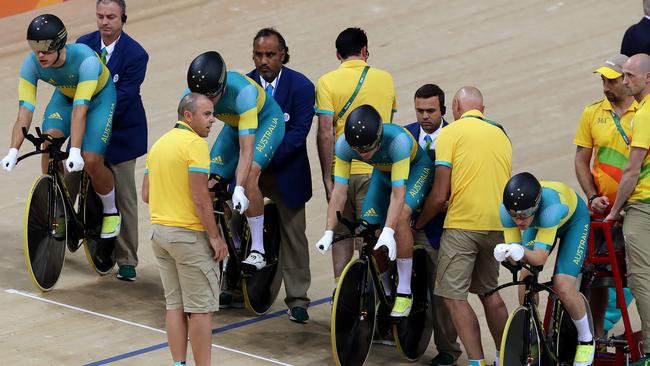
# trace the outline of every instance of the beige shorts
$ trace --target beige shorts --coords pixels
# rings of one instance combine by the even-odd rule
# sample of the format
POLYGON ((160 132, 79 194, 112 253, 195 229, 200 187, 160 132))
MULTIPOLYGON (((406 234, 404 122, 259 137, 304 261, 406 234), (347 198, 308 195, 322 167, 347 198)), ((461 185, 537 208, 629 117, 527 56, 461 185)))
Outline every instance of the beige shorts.
POLYGON ((206 313, 218 311, 219 306, 219 263, 213 260, 213 252, 206 233, 179 227, 166 226, 153 224, 152 247, 159 264, 160 275, 164 290, 167 310, 183 309, 187 313, 206 313))
POLYGON ((503 231, 478 231, 455 229, 445 229, 442 235, 440 249, 438 255, 438 264, 434 294, 442 297, 460 300, 466 300, 469 292, 481 295, 497 287, 499 271, 499 263, 493 258, 493 250, 496 245, 503 242, 503 231))
MULTIPOLYGON (((355 222, 359 220, 362 214, 362 207, 368 190, 368 186, 370 179, 370 174, 355 174, 350 176, 348 183, 347 198, 345 206, 342 215, 347 221, 355 222)), ((337 236, 347 234, 349 233, 348 228, 339 222, 334 230, 334 235, 337 236)))

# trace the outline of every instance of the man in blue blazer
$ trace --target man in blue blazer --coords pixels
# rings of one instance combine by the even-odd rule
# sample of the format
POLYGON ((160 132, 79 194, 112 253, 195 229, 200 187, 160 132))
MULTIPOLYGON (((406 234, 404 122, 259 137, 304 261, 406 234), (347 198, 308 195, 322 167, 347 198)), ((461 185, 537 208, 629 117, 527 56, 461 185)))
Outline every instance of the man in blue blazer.
POLYGON ((626 31, 622 40, 621 49, 621 53, 629 57, 639 53, 643 53, 650 54, 650 0, 643 0, 644 17, 639 22, 629 27, 626 31))
MULTIPOLYGON (((425 84, 416 91, 414 99, 417 121, 404 127, 409 131, 431 158, 431 162, 435 162, 435 141, 441 129, 449 124, 444 118, 445 110, 445 94, 436 84, 425 84)), ((431 361, 431 365, 453 365, 462 352, 457 339, 457 334, 451 319, 441 298, 435 295, 434 300, 434 340, 439 354, 431 361)), ((434 268, 437 267, 437 256, 444 224, 445 214, 441 213, 429 222, 424 229, 415 233, 414 244, 423 244, 428 247, 428 252, 434 264, 434 268)), ((432 280, 435 282, 435 272, 432 280)))
POLYGON ((253 50, 253 59, 256 68, 247 75, 262 86, 269 97, 273 97, 281 107, 284 114, 285 128, 285 135, 275 154, 271 163, 261 175, 260 184, 263 193, 277 204, 280 214, 282 243, 281 250, 281 269, 286 292, 285 304, 289 307, 288 313, 290 320, 305 324, 309 318, 307 310, 310 301, 306 294, 311 282, 309 264, 309 253, 306 232, 305 204, 312 196, 311 176, 306 144, 306 139, 309 132, 314 114, 315 90, 313 83, 302 74, 284 66, 289 60, 288 48, 282 35, 273 28, 264 28, 258 32, 254 39, 253 50))
POLYGON ((122 29, 127 20, 125 0, 98 0, 96 6, 97 26, 99 30, 80 37, 76 42, 86 44, 98 53, 109 69, 115 85, 117 94, 116 106, 113 117, 113 129, 109 145, 106 152, 106 159, 115 176, 115 186, 117 205, 122 214, 122 230, 116 241, 115 256, 119 269, 117 276, 121 280, 133 281, 136 277, 138 238, 137 196, 134 175, 136 159, 147 152, 147 126, 146 117, 140 94, 140 87, 145 77, 148 55, 144 49, 122 29))

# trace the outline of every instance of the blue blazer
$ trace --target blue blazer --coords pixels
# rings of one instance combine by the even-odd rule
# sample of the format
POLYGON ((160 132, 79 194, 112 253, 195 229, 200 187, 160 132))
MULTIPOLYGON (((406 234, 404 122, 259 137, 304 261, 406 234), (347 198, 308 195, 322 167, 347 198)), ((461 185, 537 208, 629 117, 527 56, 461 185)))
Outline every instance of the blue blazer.
MULTIPOLYGON (((312 188, 310 167, 307 153, 306 140, 311 127, 314 114, 315 96, 315 86, 305 75, 284 66, 274 94, 274 98, 280 106, 284 114, 285 124, 285 136, 276 151, 270 164, 274 170, 280 192, 286 205, 291 208, 297 208, 305 204, 312 196, 312 188)), ((246 75, 261 85, 260 75, 256 69, 246 75)))
MULTIPOLYGON (((140 87, 145 77, 148 58, 147 52, 133 39, 123 31, 107 64, 116 88, 116 105, 113 117, 111 138, 105 156, 108 162, 115 164, 134 159, 145 154, 148 146, 147 125, 146 117, 140 94, 140 87)), ((85 44, 101 55, 101 42, 100 33, 97 31, 80 37, 76 42, 85 44)))
MULTIPOLYGON (((430 221, 424 226, 425 233, 430 243, 434 249, 439 249, 440 245, 440 240, 443 230, 443 226, 446 215, 445 213, 439 213, 430 221)), ((404 127, 412 134, 416 141, 417 144, 420 134, 420 128, 419 123, 415 122, 404 126, 404 127)), ((449 124, 443 117, 443 128, 449 124)))
POLYGON ((633 25, 628 28, 624 35, 621 46, 621 53, 630 57, 636 54, 641 53, 650 54, 650 19, 643 17, 638 23, 633 25))

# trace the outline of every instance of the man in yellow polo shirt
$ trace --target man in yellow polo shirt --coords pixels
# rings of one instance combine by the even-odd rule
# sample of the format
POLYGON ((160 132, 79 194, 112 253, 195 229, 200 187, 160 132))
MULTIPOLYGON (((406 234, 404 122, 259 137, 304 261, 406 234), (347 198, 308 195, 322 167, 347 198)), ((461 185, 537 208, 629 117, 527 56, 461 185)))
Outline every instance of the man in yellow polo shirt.
POLYGON ((188 333, 192 336, 192 349, 196 365, 211 365, 211 314, 218 310, 219 284, 219 262, 227 256, 227 247, 216 226, 211 199, 208 192, 208 177, 210 163, 208 145, 205 140, 215 119, 213 115, 213 104, 206 96, 191 92, 181 99, 178 110, 178 121, 173 129, 161 137, 152 147, 146 160, 146 167, 142 190, 143 200, 149 204, 151 221, 153 228, 152 247, 159 264, 159 269, 166 300, 166 326, 168 341, 175 365, 185 365, 188 333))
MULTIPOLYGON (((628 60, 627 56, 620 54, 608 58, 606 62, 593 72, 601 76, 605 98, 586 107, 582 114, 573 143, 577 146, 575 158, 575 169, 577 178, 588 200, 590 210, 596 215, 606 215, 615 200, 619 182, 624 168, 628 161, 629 145, 632 129, 630 123, 638 105, 633 96, 629 95, 623 83, 622 65, 628 60), (590 165, 593 157, 593 166, 590 165)), ((604 321, 606 308, 608 304, 609 289, 604 287, 595 287, 590 289, 590 306, 592 311, 595 337, 600 338, 604 336, 604 321)), ((613 240, 618 248, 623 248, 624 242, 621 227, 613 227, 612 232, 613 240)), ((597 251, 604 247, 604 239, 601 233, 597 231, 596 240, 597 251)))
POLYGON ((624 63, 622 70, 624 75, 623 82, 629 92, 639 104, 638 109, 632 121, 632 133, 630 141, 630 148, 629 160, 621 178, 616 199, 611 210, 606 219, 619 221, 623 220, 620 210, 625 209, 625 216, 623 226, 627 260, 628 284, 637 302, 637 307, 642 323, 644 357, 631 366, 650 365, 650 209, 650 156, 648 152, 650 148, 650 57, 646 54, 636 54, 624 63))
MULTIPOLYGON (((318 116, 318 126, 317 141, 323 181, 328 203, 333 189, 333 168, 334 142, 343 132, 348 114, 357 107, 365 104, 370 105, 378 111, 384 123, 390 123, 396 107, 395 89, 392 77, 388 72, 369 66, 366 62, 369 56, 367 35, 361 28, 347 28, 339 34, 336 40, 337 57, 341 63, 339 68, 324 75, 318 80, 316 88, 316 112, 318 116)), ((343 215, 348 220, 355 221, 359 219, 372 169, 370 165, 357 160, 353 160, 348 184, 347 199, 343 215)), ((332 247, 332 256, 335 280, 337 278, 351 258, 354 250, 353 240, 343 240, 332 247)), ((340 223, 334 231, 335 235, 345 234, 348 230, 340 223)))
POLYGON ((415 225, 415 229, 421 228, 438 213, 444 211, 445 201, 449 201, 440 247, 434 294, 443 298, 456 329, 466 349, 470 366, 485 366, 485 362, 478 319, 467 299, 469 292, 477 294, 482 302, 490 330, 496 345, 500 345, 502 335, 508 315, 505 305, 498 292, 488 297, 482 295, 498 286, 499 263, 493 258, 493 251, 496 245, 503 242, 502 226, 500 221, 499 210, 503 190, 511 174, 512 146, 506 134, 500 125, 483 117, 483 98, 481 92, 473 87, 463 87, 455 95, 452 106, 455 122, 442 129, 436 142, 436 169, 433 188, 423 205, 422 211, 415 225))

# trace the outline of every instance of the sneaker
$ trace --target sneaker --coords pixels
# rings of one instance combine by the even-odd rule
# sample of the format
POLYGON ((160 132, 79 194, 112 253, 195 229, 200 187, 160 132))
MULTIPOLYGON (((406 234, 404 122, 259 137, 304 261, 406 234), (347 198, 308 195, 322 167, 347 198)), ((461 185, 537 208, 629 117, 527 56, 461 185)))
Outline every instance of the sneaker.
POLYGON ((455 360, 454 356, 448 353, 444 352, 441 352, 433 358, 430 362, 430 366, 451 366, 455 365, 455 360))
POLYGON ((258 271, 266 266, 266 260, 264 254, 257 251, 253 250, 245 260, 241 262, 243 269, 254 271, 258 271))
POLYGON ((628 364, 631 366, 650 366, 650 355, 649 357, 646 353, 646 356, 633 363, 628 364))
POLYGON ((390 314, 390 317, 397 318, 403 317, 407 317, 410 313, 412 305, 412 295, 400 294, 398 293, 395 299, 394 305, 390 314))
POLYGON ((119 268, 118 272, 116 276, 118 279, 126 281, 130 281, 132 282, 136 280, 136 273, 135 266, 129 265, 122 265, 124 266, 119 266, 119 268))
POLYGON ((577 347, 573 365, 576 366, 588 366, 592 365, 594 357, 595 349, 595 344, 593 340, 589 342, 579 342, 577 347))
POLYGON ((101 231, 100 238, 104 239, 111 238, 118 236, 120 232, 121 224, 121 216, 119 212, 114 214, 104 214, 101 231))
POLYGON ((289 320, 290 320, 297 323, 305 324, 309 321, 309 316, 306 308, 298 307, 292 307, 291 309, 286 312, 289 316, 289 320))
POLYGON ((220 293, 219 298, 219 309, 226 309, 230 308, 241 309, 245 307, 243 296, 240 292, 235 292, 225 291, 220 293))

